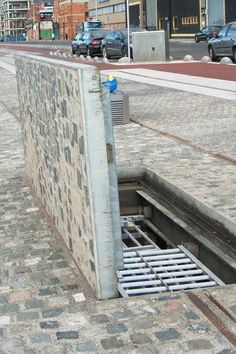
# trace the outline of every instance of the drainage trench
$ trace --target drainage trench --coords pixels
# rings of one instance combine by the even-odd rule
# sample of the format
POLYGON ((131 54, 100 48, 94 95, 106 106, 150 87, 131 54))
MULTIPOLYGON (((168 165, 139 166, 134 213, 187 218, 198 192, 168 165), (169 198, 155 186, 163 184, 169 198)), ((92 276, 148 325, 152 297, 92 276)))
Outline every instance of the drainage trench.
POLYGON ((134 180, 123 180, 119 182, 119 192, 124 262, 124 268, 117 271, 119 293, 122 297, 126 297, 163 292, 183 291, 198 288, 207 288, 236 282, 236 246, 234 236, 223 229, 216 223, 208 219, 198 211, 191 210, 177 199, 174 195, 142 179, 134 180))

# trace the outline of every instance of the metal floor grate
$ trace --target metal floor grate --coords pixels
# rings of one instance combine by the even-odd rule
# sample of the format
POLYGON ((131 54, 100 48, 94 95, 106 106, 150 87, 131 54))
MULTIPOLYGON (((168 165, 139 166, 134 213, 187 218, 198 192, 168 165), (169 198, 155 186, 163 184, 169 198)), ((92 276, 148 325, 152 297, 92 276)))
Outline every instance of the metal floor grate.
MULTIPOLYGON (((118 283, 118 289, 121 296, 126 297, 164 292, 171 292, 199 288, 213 287, 218 285, 224 285, 224 283, 206 267, 183 246, 179 246, 176 248, 162 250, 156 246, 144 232, 140 228, 131 221, 132 217, 128 218, 122 218, 121 222, 123 235, 134 243, 134 247, 129 247, 124 243, 123 255, 124 257, 124 269, 117 271, 118 283), (145 245, 140 244, 141 239, 145 240, 145 245)), ((133 217, 140 221, 142 217, 133 217)))

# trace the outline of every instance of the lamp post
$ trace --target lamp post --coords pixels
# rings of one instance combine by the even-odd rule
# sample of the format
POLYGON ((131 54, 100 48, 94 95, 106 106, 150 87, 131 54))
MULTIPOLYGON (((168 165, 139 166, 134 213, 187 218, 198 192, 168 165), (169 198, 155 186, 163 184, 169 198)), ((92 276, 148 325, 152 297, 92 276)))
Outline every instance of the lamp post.
POLYGON ((35 7, 34 0, 31 0, 32 9, 32 13, 33 27, 33 34, 32 32, 33 36, 33 39, 35 39, 35 7))
POLYGON ((97 0, 95 0, 95 18, 97 21, 97 15, 98 7, 97 0))
POLYGON ((126 10, 127 26, 127 39, 128 51, 128 55, 129 61, 131 56, 130 53, 130 23, 129 8, 129 0, 126 0, 126 10))
POLYGON ((172 4, 171 0, 169 0, 169 15, 168 13, 169 21, 169 38, 171 38, 172 28, 172 4))

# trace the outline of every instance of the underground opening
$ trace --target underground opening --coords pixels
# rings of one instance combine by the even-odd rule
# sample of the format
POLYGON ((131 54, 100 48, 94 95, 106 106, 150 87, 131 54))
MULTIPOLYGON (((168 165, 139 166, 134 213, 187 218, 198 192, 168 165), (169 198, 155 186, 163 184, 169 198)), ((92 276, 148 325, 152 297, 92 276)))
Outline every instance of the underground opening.
POLYGON ((206 288, 234 283, 236 279, 236 269, 235 265, 236 255, 236 248, 235 237, 221 225, 208 217, 199 208, 191 207, 169 190, 144 178, 124 178, 119 180, 119 195, 120 205, 124 267, 117 272, 119 294, 123 297, 127 297, 153 293, 183 291, 198 288, 206 288))

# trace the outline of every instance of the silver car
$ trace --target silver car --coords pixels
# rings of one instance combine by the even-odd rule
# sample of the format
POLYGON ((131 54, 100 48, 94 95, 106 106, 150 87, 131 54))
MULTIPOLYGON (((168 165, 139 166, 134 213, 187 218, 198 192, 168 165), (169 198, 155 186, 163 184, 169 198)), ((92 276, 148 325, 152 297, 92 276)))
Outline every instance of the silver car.
POLYGON ((225 25, 214 38, 210 39, 208 43, 208 48, 209 56, 211 57, 212 61, 216 61, 219 58, 225 57, 229 57, 234 60, 235 63, 236 61, 236 22, 232 22, 230 23, 225 25))

